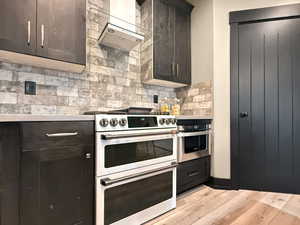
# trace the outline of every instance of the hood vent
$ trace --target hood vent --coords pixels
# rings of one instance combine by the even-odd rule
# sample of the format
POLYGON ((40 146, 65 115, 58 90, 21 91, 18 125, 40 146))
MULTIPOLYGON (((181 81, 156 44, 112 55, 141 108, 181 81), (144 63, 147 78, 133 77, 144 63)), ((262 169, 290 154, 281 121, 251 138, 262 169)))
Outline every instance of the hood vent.
POLYGON ((139 32, 140 28, 136 25, 136 0, 111 0, 110 2, 108 18, 107 22, 100 36, 99 40, 99 44, 111 47, 120 49, 126 51, 130 51, 142 41, 144 40, 143 33, 139 32))

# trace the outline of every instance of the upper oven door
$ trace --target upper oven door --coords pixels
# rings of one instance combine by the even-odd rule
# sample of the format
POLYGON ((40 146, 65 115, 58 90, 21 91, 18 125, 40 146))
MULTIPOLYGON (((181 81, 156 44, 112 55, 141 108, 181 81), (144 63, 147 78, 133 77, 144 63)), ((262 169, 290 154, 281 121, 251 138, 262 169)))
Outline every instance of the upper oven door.
POLYGON ((176 160, 177 156, 177 141, 176 134, 174 134, 174 130, 167 129, 165 130, 137 131, 97 133, 97 176, 102 176, 146 166, 159 163, 176 160))

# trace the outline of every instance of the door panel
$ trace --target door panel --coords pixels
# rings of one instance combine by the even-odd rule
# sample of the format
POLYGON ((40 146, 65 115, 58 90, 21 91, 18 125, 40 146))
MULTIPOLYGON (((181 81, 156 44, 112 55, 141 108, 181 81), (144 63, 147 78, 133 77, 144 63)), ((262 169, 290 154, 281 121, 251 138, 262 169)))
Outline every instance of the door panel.
POLYGON ((19 179, 20 175, 19 171, 20 148, 19 139, 19 129, 18 125, 14 124, 3 124, 3 122, 0 126, 0 225, 19 225, 19 179))
POLYGON ((191 46, 190 41, 191 37, 190 33, 191 29, 190 20, 190 14, 183 10, 179 8, 175 8, 175 12, 175 60, 176 66, 175 81, 182 83, 191 84, 191 73, 190 69, 191 61, 191 46))
POLYGON ((0 13, 1 17, 0 24, 1 29, 0 32, 0 50, 5 50, 10 51, 27 54, 35 54, 36 46, 36 0, 25 0, 21 2, 18 0, 2 0, 1 2, 0 13), (28 22, 30 22, 30 39, 28 35, 29 35, 28 22))
POLYGON ((40 56, 52 59, 79 64, 85 64, 86 60, 85 50, 86 46, 85 35, 86 35, 85 20, 86 16, 85 5, 85 0, 66 0, 62 1, 58 0, 37 0, 37 54, 40 56))
POLYGON ((239 159, 238 165, 239 169, 239 183, 242 188, 251 188, 262 190, 300 193, 300 189, 296 190, 294 185, 286 185, 298 179, 295 173, 300 162, 294 159, 296 149, 300 147, 299 143, 295 142, 295 129, 297 117, 297 107, 296 99, 298 98, 296 76, 298 70, 295 59, 300 55, 298 46, 299 36, 295 36, 294 30, 299 30, 300 26, 300 19, 295 19, 291 20, 283 20, 240 25, 239 30, 239 113, 248 112, 249 117, 241 115, 239 122, 239 134, 240 138, 239 159))
MULTIPOLYGON (((41 225, 60 224, 75 224, 79 223, 85 224, 81 215, 81 202, 83 197, 81 192, 82 186, 81 182, 83 178, 82 172, 85 170, 83 160, 79 155, 85 155, 79 151, 77 156, 74 154, 65 155, 62 159, 51 159, 51 157, 45 157, 45 161, 41 161, 40 166, 40 211, 41 225)), ((59 154, 63 152, 72 152, 71 148, 60 151, 58 150, 54 154, 59 154)))
POLYGON ((174 73, 175 69, 174 58, 174 34, 175 8, 169 5, 165 2, 161 0, 152 1, 154 6, 153 14, 154 12, 153 19, 153 29, 154 63, 154 79, 160 79, 170 81, 174 81, 174 73))

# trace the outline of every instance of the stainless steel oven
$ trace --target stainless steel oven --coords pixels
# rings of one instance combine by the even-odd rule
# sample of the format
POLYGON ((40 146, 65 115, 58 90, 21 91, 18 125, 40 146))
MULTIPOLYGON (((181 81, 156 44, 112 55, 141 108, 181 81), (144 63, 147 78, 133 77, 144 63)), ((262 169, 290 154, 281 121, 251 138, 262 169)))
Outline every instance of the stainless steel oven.
POLYGON ((97 202, 97 225, 139 225, 160 215, 176 207, 176 162, 172 163, 165 163, 153 165, 147 168, 140 168, 133 171, 127 171, 120 173, 107 176, 103 178, 97 177, 97 190, 96 194, 97 202))
POLYGON ((103 176, 115 173, 138 168, 169 161, 176 161, 177 155, 177 138, 174 129, 165 129, 163 130, 130 131, 124 132, 114 132, 98 133, 97 136, 98 143, 97 144, 97 176, 103 176))
POLYGON ((96 225, 101 225, 139 225, 176 207, 176 177, 177 155, 178 142, 176 121, 174 117, 170 116, 156 116, 150 115, 146 116, 134 115, 96 115, 96 175, 97 189, 96 193, 97 199, 96 205, 97 211, 96 225))

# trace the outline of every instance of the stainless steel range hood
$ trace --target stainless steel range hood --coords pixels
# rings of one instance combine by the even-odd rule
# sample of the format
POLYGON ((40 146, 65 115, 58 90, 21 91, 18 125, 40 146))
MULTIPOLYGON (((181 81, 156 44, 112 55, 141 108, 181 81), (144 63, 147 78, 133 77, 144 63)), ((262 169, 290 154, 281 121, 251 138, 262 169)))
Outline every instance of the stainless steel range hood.
POLYGON ((99 44, 111 47, 120 49, 126 51, 130 51, 141 42, 145 39, 141 32, 138 32, 139 28, 136 25, 136 0, 111 0, 109 9, 108 21, 101 34, 99 40, 99 44))

